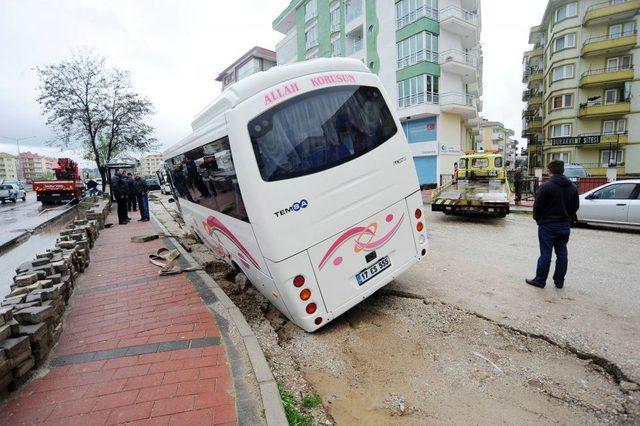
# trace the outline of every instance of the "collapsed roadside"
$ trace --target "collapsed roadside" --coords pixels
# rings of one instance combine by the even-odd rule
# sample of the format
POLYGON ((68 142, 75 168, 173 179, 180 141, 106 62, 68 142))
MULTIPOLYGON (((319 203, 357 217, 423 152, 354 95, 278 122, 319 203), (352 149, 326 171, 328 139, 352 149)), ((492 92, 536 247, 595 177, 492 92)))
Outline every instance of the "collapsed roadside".
MULTIPOLYGON (((394 291, 394 283, 316 333, 305 333, 287 320, 239 274, 218 259, 192 236, 185 236, 180 241, 225 291, 243 313, 255 333, 277 379, 281 384, 285 401, 292 396, 294 413, 320 424, 363 422, 418 424, 429 418, 433 421, 462 422, 473 416, 484 424, 518 418, 524 423, 592 423, 633 424, 640 420, 640 391, 636 383, 623 381, 597 359, 582 356, 541 336, 534 336, 432 298, 394 291), (319 395, 323 404, 302 404, 319 395)), ((170 218, 175 212, 172 205, 157 200, 151 203, 154 214, 170 218)), ((186 233, 174 222, 172 231, 186 233)))

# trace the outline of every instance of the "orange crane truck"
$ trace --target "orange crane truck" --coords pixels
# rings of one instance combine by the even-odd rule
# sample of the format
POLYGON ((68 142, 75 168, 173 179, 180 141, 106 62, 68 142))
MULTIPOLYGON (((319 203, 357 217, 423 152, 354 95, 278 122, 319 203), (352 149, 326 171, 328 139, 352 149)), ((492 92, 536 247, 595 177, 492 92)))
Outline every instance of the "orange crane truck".
POLYGON ((44 204, 55 204, 79 200, 82 196, 85 186, 83 182, 76 162, 68 158, 59 158, 53 162, 52 168, 55 175, 55 180, 33 180, 33 190, 36 192, 37 200, 44 204))

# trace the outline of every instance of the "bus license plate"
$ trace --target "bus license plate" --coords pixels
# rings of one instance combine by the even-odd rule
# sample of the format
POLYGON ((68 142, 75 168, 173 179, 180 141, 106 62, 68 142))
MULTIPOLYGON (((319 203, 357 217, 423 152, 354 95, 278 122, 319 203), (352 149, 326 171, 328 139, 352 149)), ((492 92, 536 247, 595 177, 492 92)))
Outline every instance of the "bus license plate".
POLYGON ((358 285, 363 285, 363 284, 391 266, 388 256, 385 256, 377 261, 376 263, 368 267, 356 275, 358 285))

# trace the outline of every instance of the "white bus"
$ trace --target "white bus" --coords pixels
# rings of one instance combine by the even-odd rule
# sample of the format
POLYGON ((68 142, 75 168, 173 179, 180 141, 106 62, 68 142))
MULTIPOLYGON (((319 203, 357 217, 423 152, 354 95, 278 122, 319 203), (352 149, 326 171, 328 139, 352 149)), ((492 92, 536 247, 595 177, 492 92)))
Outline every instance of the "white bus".
POLYGON ((426 254, 427 241, 419 187, 414 164, 401 124, 379 79, 356 59, 320 59, 272 68, 244 79, 225 90, 220 97, 199 114, 192 123, 193 133, 165 152, 164 158, 182 215, 204 242, 247 275, 254 286, 294 323, 310 333, 328 323, 394 279, 426 254))

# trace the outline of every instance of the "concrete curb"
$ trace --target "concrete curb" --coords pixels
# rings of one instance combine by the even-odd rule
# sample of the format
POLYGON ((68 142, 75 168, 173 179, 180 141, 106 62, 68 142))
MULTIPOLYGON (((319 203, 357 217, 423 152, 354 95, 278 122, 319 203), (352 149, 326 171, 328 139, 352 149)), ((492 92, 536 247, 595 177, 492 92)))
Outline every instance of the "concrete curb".
MULTIPOLYGON (((239 309, 220 287, 213 278, 203 271, 192 272, 209 287, 220 302, 219 306, 225 311, 226 315, 242 339, 253 370, 254 375, 259 386, 266 421, 267 425, 279 426, 288 424, 275 379, 254 333, 239 309)), ((176 248, 184 259, 192 266, 199 266, 196 262, 174 237, 166 237, 176 248)), ((151 217, 155 225, 167 235, 171 234, 158 219, 151 212, 151 217)), ((238 423, 243 424, 239 418, 238 423)))

